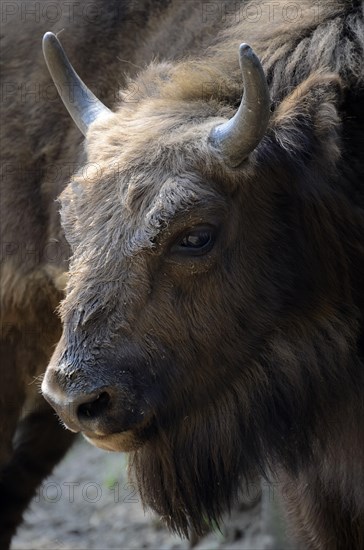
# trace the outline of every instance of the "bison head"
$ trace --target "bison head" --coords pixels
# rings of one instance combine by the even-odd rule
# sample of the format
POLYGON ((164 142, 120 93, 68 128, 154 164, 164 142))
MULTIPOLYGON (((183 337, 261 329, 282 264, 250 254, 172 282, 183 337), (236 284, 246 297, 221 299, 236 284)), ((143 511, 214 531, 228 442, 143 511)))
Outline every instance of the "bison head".
POLYGON ((202 97, 198 70, 191 68, 190 79, 198 79, 194 91, 190 81, 184 89, 180 75, 187 66, 153 65, 142 74, 140 102, 121 104, 114 114, 83 92, 83 98, 92 103, 91 114, 86 105, 73 107, 72 115, 86 134, 86 161, 61 195, 62 226, 73 251, 66 294, 60 310, 65 330, 51 360, 41 389, 69 428, 83 433, 91 443, 107 450, 132 451, 131 461, 144 501, 160 513, 173 528, 185 534, 191 526, 200 533, 206 521, 218 519, 230 503, 241 483, 277 460, 295 467, 310 454, 316 428, 328 403, 336 401, 338 369, 325 370, 327 363, 335 364, 338 353, 346 366, 351 334, 344 309, 334 303, 339 280, 346 280, 342 250, 330 242, 331 219, 318 190, 333 173, 338 152, 335 76, 315 75, 278 106, 267 129, 269 104, 261 66, 250 49, 243 46, 241 56, 246 98, 236 115, 224 98, 202 97))

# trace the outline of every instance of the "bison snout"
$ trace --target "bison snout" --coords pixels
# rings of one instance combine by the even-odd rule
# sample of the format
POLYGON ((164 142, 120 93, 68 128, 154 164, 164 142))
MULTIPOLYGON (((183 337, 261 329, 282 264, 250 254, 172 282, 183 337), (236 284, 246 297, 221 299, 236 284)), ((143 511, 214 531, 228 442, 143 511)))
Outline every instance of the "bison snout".
POLYGON ((71 430, 77 432, 81 431, 90 436, 102 436, 127 431, 136 427, 146 419, 139 400, 130 389, 124 386, 110 386, 102 385, 92 388, 87 391, 82 391, 71 388, 66 391, 49 378, 53 377, 47 373, 42 386, 42 391, 45 398, 55 410, 66 426, 71 430))

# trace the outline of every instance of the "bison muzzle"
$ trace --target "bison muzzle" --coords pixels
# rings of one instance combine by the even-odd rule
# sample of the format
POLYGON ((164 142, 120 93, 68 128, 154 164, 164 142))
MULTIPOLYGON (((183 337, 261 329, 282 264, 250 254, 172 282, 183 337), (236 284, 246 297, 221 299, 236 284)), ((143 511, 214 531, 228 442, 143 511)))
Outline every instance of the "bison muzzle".
POLYGON ((45 376, 42 386, 44 396, 57 412, 68 429, 75 432, 82 431, 86 438, 99 447, 109 450, 130 451, 141 445, 150 432, 152 421, 151 391, 153 380, 146 380, 144 373, 149 371, 143 363, 138 367, 135 353, 130 352, 129 357, 125 357, 125 345, 124 353, 108 361, 100 360, 91 365, 86 362, 79 367, 74 366, 77 361, 72 361, 72 357, 60 361, 54 356, 45 376))

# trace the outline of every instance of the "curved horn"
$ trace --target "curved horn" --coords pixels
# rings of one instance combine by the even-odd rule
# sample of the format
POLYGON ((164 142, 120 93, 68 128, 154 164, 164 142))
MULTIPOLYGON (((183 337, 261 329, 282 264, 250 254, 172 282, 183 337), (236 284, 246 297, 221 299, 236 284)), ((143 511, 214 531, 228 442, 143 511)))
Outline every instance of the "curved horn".
POLYGON ((47 32, 43 38, 43 52, 49 71, 60 96, 69 113, 80 130, 85 136, 90 124, 98 118, 111 112, 87 87, 82 81, 77 74, 70 63, 57 37, 52 32, 47 32))
POLYGON ((266 132, 270 113, 270 97, 267 82, 260 61, 250 46, 243 43, 239 49, 239 60, 243 78, 244 90, 242 101, 236 114, 227 122, 214 128, 210 134, 209 139, 215 148, 221 151, 227 165, 234 168, 240 165, 249 154, 258 144, 266 132))

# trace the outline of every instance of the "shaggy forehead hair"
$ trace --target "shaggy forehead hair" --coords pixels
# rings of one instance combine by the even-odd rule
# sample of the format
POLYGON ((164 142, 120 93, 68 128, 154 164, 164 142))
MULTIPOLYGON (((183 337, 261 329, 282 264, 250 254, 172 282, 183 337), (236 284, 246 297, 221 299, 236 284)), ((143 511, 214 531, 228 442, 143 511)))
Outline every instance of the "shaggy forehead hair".
MULTIPOLYGON (((143 103, 138 109, 122 109, 107 121, 95 123, 88 136, 86 153, 91 162, 83 168, 61 195, 63 228, 74 253, 70 268, 71 282, 67 296, 61 305, 61 313, 64 320, 74 308, 75 301, 82 304, 82 310, 92 310, 93 317, 100 308, 107 308, 109 298, 115 301, 112 291, 105 292, 105 283, 114 287, 122 283, 122 274, 137 268, 139 276, 146 265, 140 253, 156 250, 162 233, 165 241, 176 232, 176 227, 181 230, 202 222, 204 216, 225 209, 222 193, 227 191, 227 185, 221 186, 216 181, 220 167, 207 143, 207 137, 212 125, 216 124, 216 117, 200 123, 201 115, 187 122, 184 110, 180 108, 175 120, 165 116, 164 107, 158 104, 145 115, 143 103)), ((83 315, 82 320, 89 319, 91 315, 83 315)))
MULTIPOLYGON (((206 103, 202 112, 200 101, 183 103, 146 97, 136 106, 122 104, 119 110, 106 120, 94 122, 87 136, 87 156, 92 164, 73 179, 72 184, 61 195, 63 210, 74 202, 78 216, 87 215, 94 211, 100 226, 106 221, 102 216, 118 214, 118 223, 110 229, 128 225, 140 228, 147 225, 152 239, 158 226, 157 219, 172 218, 177 211, 195 203, 213 199, 214 193, 219 190, 214 183, 218 179, 224 182, 224 192, 228 189, 228 171, 222 160, 216 159, 216 154, 207 143, 210 130, 231 113, 231 108, 221 108, 215 103, 206 103)), ((69 210, 63 219, 68 233, 69 210)))

